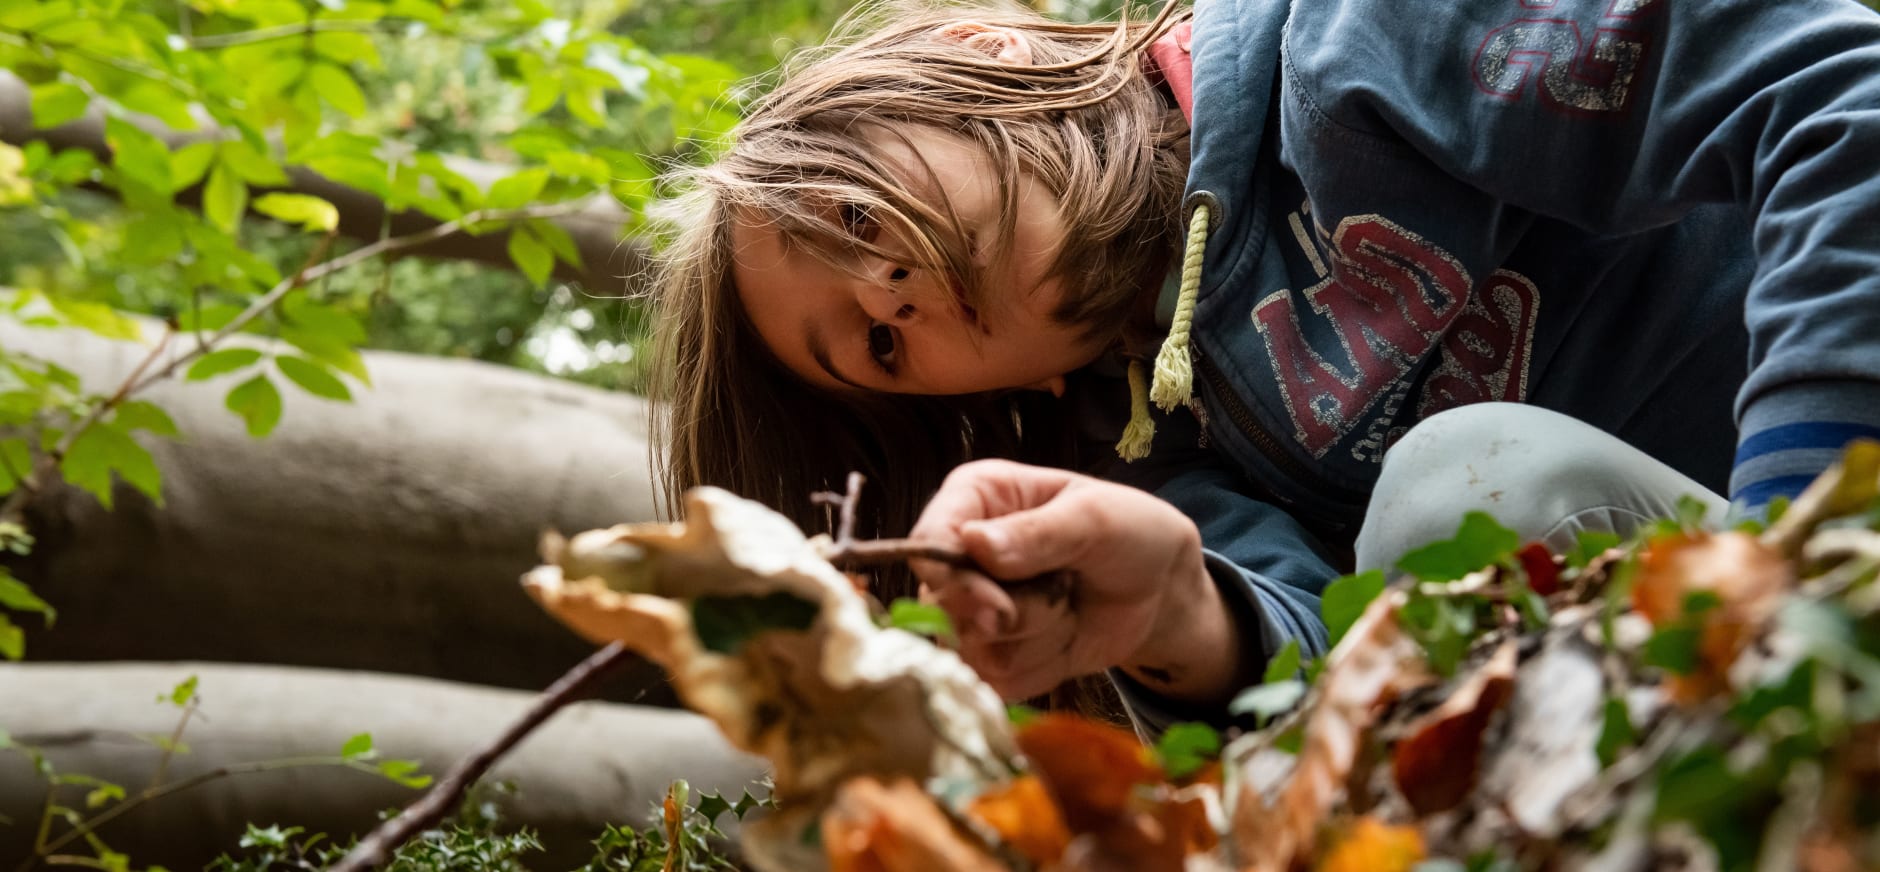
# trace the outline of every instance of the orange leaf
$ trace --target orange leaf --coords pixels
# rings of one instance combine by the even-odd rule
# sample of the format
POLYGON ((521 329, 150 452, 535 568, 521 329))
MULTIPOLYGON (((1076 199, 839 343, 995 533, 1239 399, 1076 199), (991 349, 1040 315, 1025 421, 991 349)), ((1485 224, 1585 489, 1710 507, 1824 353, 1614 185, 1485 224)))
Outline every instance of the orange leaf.
POLYGON ((1070 839, 1070 835, 1056 806, 1052 802, 1043 782, 1036 776, 1026 775, 1002 787, 990 791, 972 800, 967 813, 990 826, 1006 844, 1016 849, 1035 865, 1043 867, 1057 863, 1070 839))
POLYGON ((821 820, 823 845, 830 872, 1008 872, 1008 867, 962 835, 926 793, 905 778, 887 785, 868 777, 858 777, 843 783, 821 820))
POLYGON ((1150 763, 1146 749, 1131 732, 1066 714, 1046 714, 1027 723, 1016 736, 1017 743, 1048 790, 1071 831, 1081 833, 1100 828, 1127 811, 1138 785, 1161 783, 1161 772, 1150 763))
POLYGON ((1363 817, 1324 855, 1317 872, 1408 872, 1427 855, 1421 834, 1412 827, 1386 825, 1370 817, 1363 817))
POLYGON ((1685 603, 1690 593, 1707 592, 1717 596, 1718 605, 1700 614, 1699 666, 1692 674, 1673 676, 1669 683, 1673 698, 1686 703, 1701 701, 1728 689, 1728 670, 1745 647, 1763 630, 1793 579, 1791 568, 1778 552, 1755 537, 1740 532, 1674 534, 1653 539, 1641 555, 1633 595, 1633 606, 1655 626, 1662 627, 1685 619, 1685 603))

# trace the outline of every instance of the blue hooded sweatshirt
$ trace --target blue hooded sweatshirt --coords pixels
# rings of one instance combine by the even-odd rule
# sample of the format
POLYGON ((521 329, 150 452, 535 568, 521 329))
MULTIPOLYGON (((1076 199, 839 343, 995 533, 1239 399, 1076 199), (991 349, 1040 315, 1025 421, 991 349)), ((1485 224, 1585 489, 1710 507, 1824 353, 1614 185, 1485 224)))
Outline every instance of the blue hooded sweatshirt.
MULTIPOLYGON (((1855 436, 1880 437, 1880 16, 1850 0, 1460 0, 1413 4, 1363 0, 1199 0, 1193 24, 1191 201, 1202 191, 1215 206, 1194 321, 1195 402, 1159 420, 1152 455, 1137 464, 1107 464, 1098 474, 1151 489, 1197 520, 1211 567, 1260 657, 1298 638, 1310 656, 1324 647, 1317 597, 1356 530, 1386 449, 1415 422, 1455 406, 1488 400, 1532 403, 1588 421, 1750 508, 1799 491, 1855 436)), ((1176 711, 1122 678, 1126 698, 1150 724, 1220 713, 1176 711)))

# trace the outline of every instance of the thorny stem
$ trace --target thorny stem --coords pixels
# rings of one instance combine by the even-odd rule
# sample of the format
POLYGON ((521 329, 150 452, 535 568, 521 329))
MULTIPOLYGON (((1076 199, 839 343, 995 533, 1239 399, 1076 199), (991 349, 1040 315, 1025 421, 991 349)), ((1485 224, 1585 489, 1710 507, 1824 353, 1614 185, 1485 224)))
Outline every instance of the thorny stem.
POLYGON ((357 844, 330 872, 364 872, 388 862, 394 850, 412 837, 440 822, 461 800, 463 793, 493 765, 496 760, 560 709, 580 698, 599 678, 634 656, 621 642, 613 642, 582 661, 543 692, 534 705, 490 743, 459 762, 422 797, 392 819, 382 824, 357 844))

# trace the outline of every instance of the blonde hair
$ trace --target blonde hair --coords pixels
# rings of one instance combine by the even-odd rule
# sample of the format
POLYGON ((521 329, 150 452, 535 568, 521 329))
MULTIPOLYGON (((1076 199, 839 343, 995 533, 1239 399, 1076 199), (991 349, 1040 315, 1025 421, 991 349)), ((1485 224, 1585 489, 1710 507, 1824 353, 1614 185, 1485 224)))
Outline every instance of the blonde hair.
POLYGON ((859 517, 876 521, 871 536, 904 534, 947 470, 969 458, 999 456, 1064 466, 1073 464, 1069 427, 1046 395, 1027 392, 952 397, 840 396, 808 386, 772 358, 742 313, 731 275, 731 229, 738 216, 761 216, 794 244, 835 266, 854 264, 862 254, 885 255, 870 237, 857 238, 831 207, 855 207, 912 250, 912 268, 937 270, 958 280, 964 305, 977 309, 991 295, 949 207, 917 198, 862 133, 918 125, 961 137, 990 154, 1006 204, 1002 240, 1009 240, 1020 174, 1030 174, 1060 199, 1066 241, 1050 271, 1069 290, 1052 316, 1096 339, 1114 342, 1149 305, 1179 235, 1179 200, 1187 166, 1187 126, 1141 71, 1140 50, 1175 18, 1173 1, 1153 22, 1082 25, 1057 22, 1025 10, 901 3, 867 8, 847 19, 830 44, 787 63, 778 85, 754 104, 715 163, 682 175, 675 236, 660 255, 654 285, 654 360, 649 388, 656 402, 655 457, 669 510, 685 488, 711 483, 766 502, 813 530, 822 520, 808 498, 859 469, 873 481, 859 517), (1002 63, 961 35, 988 27, 1013 29, 1026 35, 1031 64, 1002 63))

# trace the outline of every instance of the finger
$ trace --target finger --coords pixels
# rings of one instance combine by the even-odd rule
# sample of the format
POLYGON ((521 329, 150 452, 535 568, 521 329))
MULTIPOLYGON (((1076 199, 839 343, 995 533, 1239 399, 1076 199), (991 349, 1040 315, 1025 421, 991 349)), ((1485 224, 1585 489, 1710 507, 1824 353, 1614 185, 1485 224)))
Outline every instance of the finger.
POLYGON ((966 552, 982 568, 997 579, 1021 579, 1075 566, 1103 536, 1106 512, 1071 489, 1042 505, 995 518, 963 523, 958 531, 966 552))
POLYGON ((1029 508, 1046 502, 1080 476, 1065 471, 998 460, 984 460, 965 464, 952 470, 923 511, 910 533, 911 538, 954 544, 958 542, 957 528, 965 522, 990 518, 1029 508))
POLYGON ((992 639, 1004 634, 1017 621, 1017 608, 1011 596, 1001 585, 978 573, 962 572, 942 586, 922 584, 921 599, 938 606, 945 611, 962 641, 992 639))

